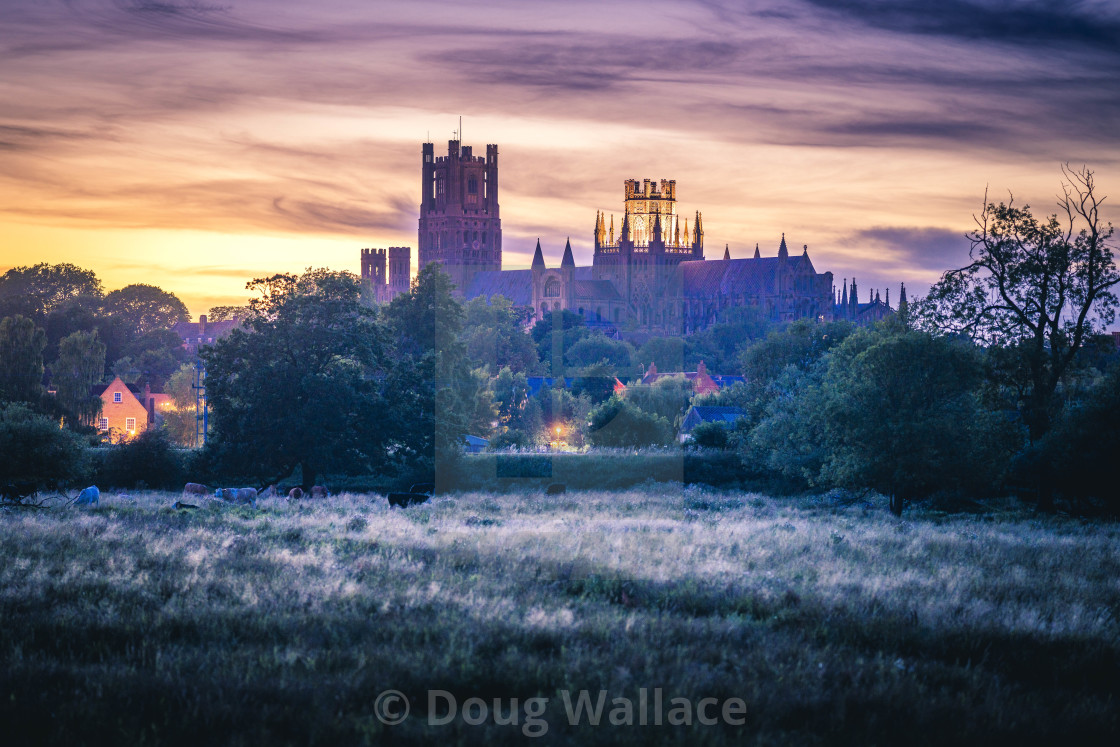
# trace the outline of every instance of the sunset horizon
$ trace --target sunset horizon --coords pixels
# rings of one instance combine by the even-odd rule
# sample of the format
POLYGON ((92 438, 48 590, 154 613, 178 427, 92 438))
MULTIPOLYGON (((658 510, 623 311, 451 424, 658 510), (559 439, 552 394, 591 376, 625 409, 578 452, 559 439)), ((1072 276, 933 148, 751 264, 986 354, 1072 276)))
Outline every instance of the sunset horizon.
POLYGON ((816 267, 868 289, 906 288, 919 297, 945 271, 967 261, 969 232, 985 194, 1051 214, 1061 189, 1061 164, 1089 165, 1107 192, 1114 182, 1120 149, 1112 127, 1118 104, 1104 93, 1119 60, 1120 18, 1106 7, 1080 3, 1064 14, 1028 4, 1012 19, 985 3, 959 3, 940 17, 902 3, 813 1, 791 4, 576 3, 567 9, 496 3, 469 9, 439 2, 389 6, 342 2, 315 11, 290 3, 78 2, 29 7, 9 4, 0 48, 9 76, 1 82, 0 173, 0 271, 41 262, 73 264, 96 271, 108 290, 135 283, 155 284, 181 297, 195 318, 213 306, 243 304, 252 278, 319 267, 357 272, 361 247, 411 246, 416 270, 420 143, 498 144, 502 159, 503 264, 527 268, 538 237, 551 265, 570 239, 577 264, 590 264, 595 213, 621 214, 624 179, 676 179, 682 210, 704 213, 708 257, 774 255, 783 234, 797 250, 807 244, 816 267))

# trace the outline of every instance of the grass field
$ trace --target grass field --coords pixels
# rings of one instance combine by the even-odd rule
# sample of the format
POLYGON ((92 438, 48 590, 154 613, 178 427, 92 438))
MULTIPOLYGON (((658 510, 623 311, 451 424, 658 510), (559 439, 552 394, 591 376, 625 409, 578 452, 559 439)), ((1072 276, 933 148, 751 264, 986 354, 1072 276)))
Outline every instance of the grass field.
POLYGON ((378 496, 344 495, 313 504, 264 499, 257 508, 205 505, 197 511, 175 511, 171 493, 105 497, 100 509, 6 510, 0 516, 0 740, 5 744, 513 744, 1056 744, 1112 743, 1116 737, 1120 667, 1120 526, 1059 518, 1041 519, 1008 505, 980 514, 948 515, 917 509, 899 523, 880 506, 651 486, 639 490, 557 496, 460 494, 400 511, 378 496), (641 687, 697 705, 703 697, 745 701, 745 724, 685 725, 609 725, 612 698, 639 700, 641 687), (574 702, 581 690, 607 693, 602 722, 570 724, 564 693, 574 702), (378 694, 391 687, 409 698, 412 715, 389 727, 377 719, 378 694), (490 716, 477 726, 464 720, 461 708, 471 696, 486 700, 490 716), (454 697, 461 713, 444 726, 427 723, 446 714, 446 697, 454 697), (428 714, 429 690, 447 691, 436 712, 428 714), (519 725, 497 724, 513 712, 519 725))

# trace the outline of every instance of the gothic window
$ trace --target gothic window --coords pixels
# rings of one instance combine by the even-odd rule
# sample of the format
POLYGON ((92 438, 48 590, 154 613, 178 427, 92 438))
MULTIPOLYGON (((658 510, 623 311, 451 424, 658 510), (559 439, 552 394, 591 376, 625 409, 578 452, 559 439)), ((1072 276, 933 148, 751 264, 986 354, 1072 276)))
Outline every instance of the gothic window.
POLYGON ((445 180, 442 173, 437 176, 436 181, 436 192, 437 196, 443 196, 445 192, 445 180))
POLYGON ((472 195, 477 194, 478 190, 477 176, 471 175, 468 180, 468 193, 472 195))
POLYGON ((545 297, 560 297, 560 283, 554 279, 550 279, 546 284, 544 293, 545 297))

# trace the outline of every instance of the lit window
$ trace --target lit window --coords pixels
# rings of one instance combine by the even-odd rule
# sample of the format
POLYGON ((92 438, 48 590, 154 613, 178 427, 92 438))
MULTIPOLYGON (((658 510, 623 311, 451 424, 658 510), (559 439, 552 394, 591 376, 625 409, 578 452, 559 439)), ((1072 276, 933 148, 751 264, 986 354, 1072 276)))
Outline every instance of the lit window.
POLYGON ((116 403, 121 403, 122 401, 122 396, 121 392, 114 392, 113 397, 113 402, 116 403))
POLYGON ((125 429, 130 433, 135 432, 136 428, 136 418, 126 418, 126 425, 125 429))
POLYGON ((109 430, 109 422, 108 418, 102 417, 99 421, 99 431, 105 431, 109 430))

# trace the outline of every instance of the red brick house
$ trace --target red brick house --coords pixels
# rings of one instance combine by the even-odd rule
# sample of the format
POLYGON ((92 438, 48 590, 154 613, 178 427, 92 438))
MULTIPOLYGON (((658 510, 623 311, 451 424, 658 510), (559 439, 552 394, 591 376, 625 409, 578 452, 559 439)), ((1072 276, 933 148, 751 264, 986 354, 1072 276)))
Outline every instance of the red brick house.
POLYGON ((170 395, 151 391, 147 385, 142 389, 133 385, 126 384, 117 376, 113 381, 107 385, 95 385, 90 392, 102 399, 102 410, 96 425, 98 431, 114 441, 130 440, 157 423, 161 412, 171 405, 170 395))

